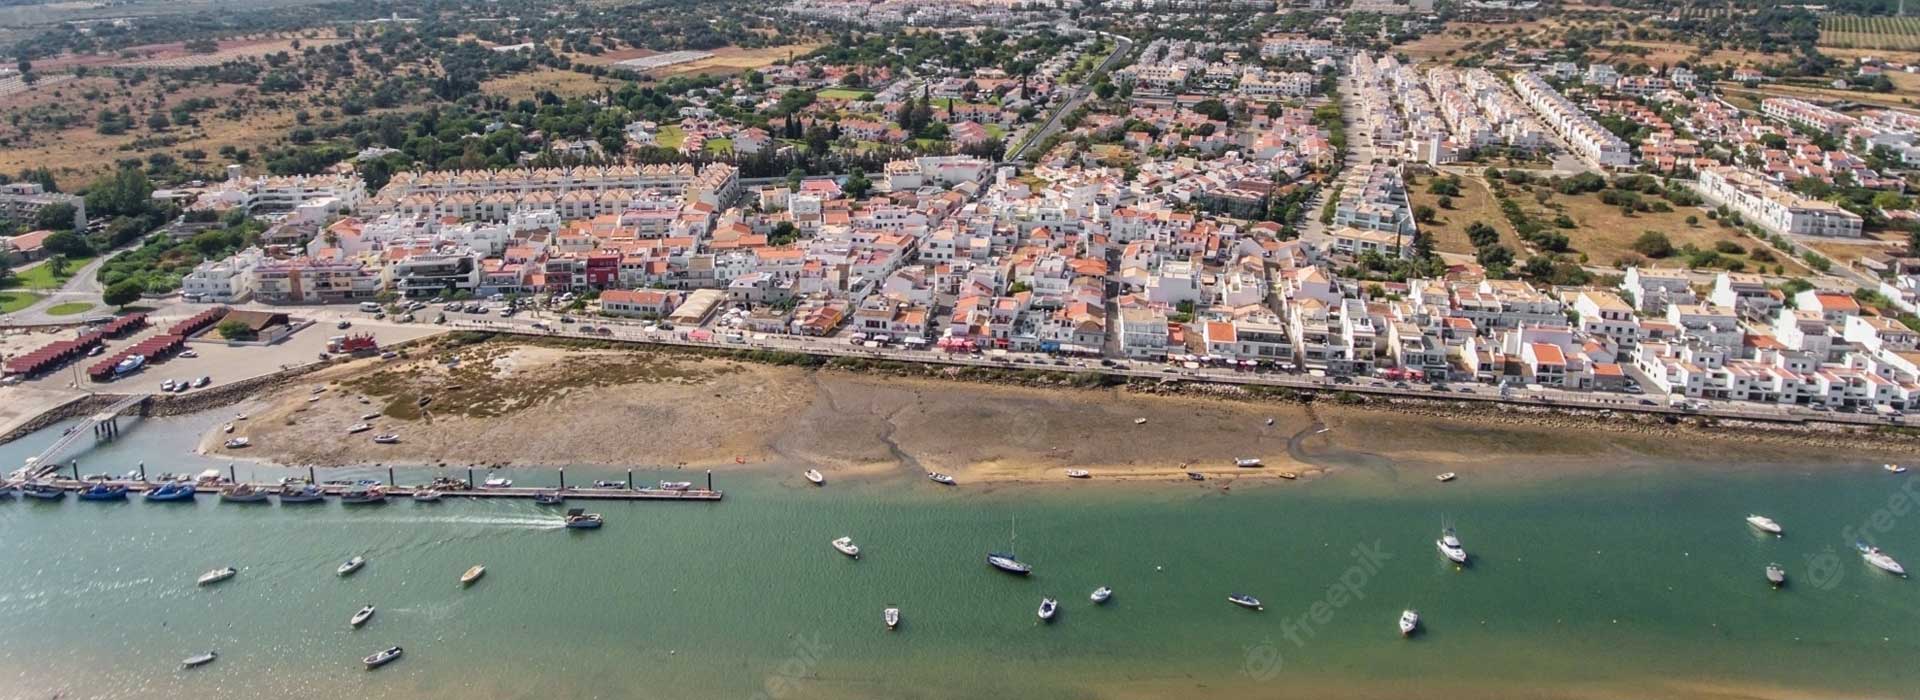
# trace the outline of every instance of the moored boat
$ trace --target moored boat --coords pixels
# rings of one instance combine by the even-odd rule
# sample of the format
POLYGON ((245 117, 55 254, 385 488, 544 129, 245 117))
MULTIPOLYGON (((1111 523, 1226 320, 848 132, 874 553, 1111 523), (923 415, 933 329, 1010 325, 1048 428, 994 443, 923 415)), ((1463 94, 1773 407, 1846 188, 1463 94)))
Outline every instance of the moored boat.
POLYGON ((1041 621, 1051 621, 1057 613, 1058 607, 1058 603, 1055 599, 1049 598, 1044 598, 1037 611, 1037 615, 1041 621))
POLYGON ((1419 613, 1415 610, 1411 609, 1404 610, 1399 620, 1399 629, 1402 636, 1410 636, 1418 629, 1420 621, 1419 613))
POLYGON ((192 485, 169 482, 163 483, 148 490, 144 495, 143 500, 155 502, 184 502, 193 500, 196 492, 192 485))
POLYGON ((628 485, 627 481, 605 480, 598 480, 593 483, 595 488, 610 489, 626 489, 628 485))
POLYGON ((1232 603, 1242 607, 1258 611, 1263 609, 1262 603, 1255 597, 1247 594, 1236 593, 1228 595, 1227 599, 1232 603))
POLYGON ((479 565, 475 565, 464 572, 459 579, 462 585, 469 585, 480 579, 484 575, 486 570, 484 566, 479 565))
POLYGON ((1901 474, 1906 472, 1907 468, 1901 465, 1889 463, 1884 465, 1883 464, 1883 469, 1890 473, 1897 474, 1901 474))
POLYGON ((197 585, 208 585, 221 582, 230 579, 237 575, 237 570, 232 567, 223 567, 225 568, 215 569, 202 574, 197 580, 197 585))
POLYGON ((240 483, 224 488, 220 493, 220 497, 223 502, 242 503, 259 503, 268 501, 269 494, 246 483, 240 483))
POLYGON ((952 476, 942 473, 932 472, 928 472, 927 477, 934 482, 946 485, 954 485, 958 482, 952 476))
POLYGON ((850 537, 843 536, 830 542, 834 549, 851 558, 856 559, 860 558, 860 548, 854 543, 850 537))
POLYGON ((1298 474, 1294 472, 1282 472, 1277 475, 1284 479, 1290 480, 1294 480, 1298 478, 1298 474))
POLYGON ((1447 472, 1439 474, 1435 477, 1438 482, 1449 482, 1457 478, 1457 474, 1454 472, 1447 472))
POLYGON ((223 445, 228 449, 236 449, 248 447, 250 444, 250 438, 243 436, 227 440, 223 445))
POLYGON ((565 527, 572 529, 598 529, 604 522, 602 515, 595 513, 587 513, 583 509, 575 508, 568 511, 564 520, 565 527))
POLYGON ((364 566, 366 562, 364 558, 360 556, 354 556, 335 569, 338 576, 347 576, 356 572, 364 566))
POLYGON ((1018 561, 1013 554, 994 552, 987 555, 986 560, 988 564, 1002 571, 1018 575, 1029 575, 1032 571, 1031 565, 1018 561))
POLYGON ((1745 521, 1755 528, 1767 533, 1775 535, 1779 535, 1783 534, 1783 529, 1778 523, 1767 517, 1755 514, 1750 514, 1745 521))
POLYGON ((396 444, 400 442, 400 437, 396 434, 379 434, 372 438, 372 442, 379 444, 396 444))
POLYGON ((370 604, 365 606, 353 615, 350 619, 350 627, 357 628, 361 626, 371 618, 375 613, 375 606, 370 604))
POLYGON ((823 485, 825 480, 823 474, 816 469, 807 469, 804 473, 805 478, 810 482, 816 485, 823 485))
POLYGON ((1765 574, 1766 578, 1772 586, 1777 588, 1785 585, 1786 580, 1786 576, 1783 568, 1776 563, 1770 563, 1765 570, 1765 574))
POLYGON ((533 500, 535 504, 546 505, 558 505, 564 503, 564 496, 558 491, 543 491, 536 494, 533 500))
POLYGON ((354 485, 341 495, 340 501, 344 504, 357 505, 385 503, 387 496, 385 490, 377 486, 354 485))
POLYGON ((1096 604, 1102 604, 1108 601, 1112 595, 1112 589, 1106 586, 1102 586, 1094 590, 1090 596, 1090 600, 1096 604))
POLYGON ((80 500, 97 501, 123 500, 127 497, 128 489, 124 484, 95 483, 80 491, 78 496, 80 500))
POLYGON ((1235 466, 1241 468, 1256 468, 1264 466, 1262 460, 1259 458, 1246 457, 1248 458, 1239 458, 1234 461, 1235 466))
POLYGON ((1190 480, 1199 481, 1203 481, 1207 478, 1205 474, 1193 471, 1189 471, 1185 474, 1190 480))
POLYGON ((490 475, 482 483, 483 488, 510 488, 514 482, 510 479, 496 474, 490 475))
POLYGON ((290 484, 282 486, 278 493, 279 502, 283 504, 315 503, 324 501, 325 493, 317 487, 310 484, 290 484))
POLYGON ((194 668, 208 664, 217 659, 217 652, 213 651, 188 657, 181 662, 183 668, 194 668))
POLYGON ((1457 564, 1466 564, 1469 556, 1452 528, 1448 527, 1443 530, 1442 538, 1436 541, 1436 546, 1439 552, 1447 559, 1457 564))
POLYGON ((367 669, 371 670, 387 664, 398 658, 402 655, 403 651, 400 646, 395 646, 390 648, 365 657, 363 661, 367 669))
POLYGON ((21 494, 26 497, 47 500, 59 500, 64 498, 67 492, 63 489, 51 483, 39 482, 30 482, 21 486, 21 494))
POLYGON ((888 629, 893 630, 897 628, 901 619, 900 608, 891 605, 883 610, 883 619, 888 629))
POLYGON ((1086 479, 1090 478, 1090 474, 1087 470, 1081 469, 1069 469, 1065 471, 1066 477, 1078 479, 1086 479))
POLYGON ((693 485, 692 482, 680 481, 659 481, 658 488, 662 490, 683 491, 691 489, 693 485))
POLYGON ((347 429, 348 434, 356 434, 370 430, 373 427, 367 423, 358 423, 351 426, 347 429))
POLYGON ((418 488, 413 491, 411 495, 412 500, 419 502, 436 502, 441 499, 443 492, 431 487, 425 488, 418 488))

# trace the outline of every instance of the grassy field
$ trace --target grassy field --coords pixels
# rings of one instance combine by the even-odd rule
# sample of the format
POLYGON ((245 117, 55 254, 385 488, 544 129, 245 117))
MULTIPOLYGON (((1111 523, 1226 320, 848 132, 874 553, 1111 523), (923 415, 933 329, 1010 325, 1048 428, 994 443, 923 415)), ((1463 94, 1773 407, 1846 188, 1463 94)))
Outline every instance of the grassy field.
POLYGON ((482 92, 509 97, 528 97, 541 90, 550 91, 564 98, 596 94, 608 87, 617 86, 616 82, 569 70, 545 68, 486 80, 481 85, 482 92))
POLYGON ((1491 224, 1500 234, 1502 243, 1517 250, 1519 243, 1510 225, 1503 216, 1489 190, 1480 177, 1461 177, 1460 195, 1452 198, 1452 209, 1441 208, 1438 203, 1439 196, 1427 193, 1427 183, 1435 176, 1429 175, 1410 187, 1409 197, 1413 204, 1433 207, 1436 211, 1436 223, 1421 223, 1418 228, 1433 237, 1435 249, 1441 252, 1471 255, 1476 251, 1465 233, 1467 227, 1476 221, 1491 224))
POLYGON ((72 277, 72 273, 92 260, 90 258, 69 259, 66 268, 61 275, 54 275, 51 267, 44 263, 14 275, 13 286, 31 289, 47 289, 56 288, 72 277))
POLYGON ((17 291, 0 292, 0 313, 11 313, 26 308, 39 301, 43 297, 33 293, 17 291))
POLYGON ((655 143, 659 148, 678 149, 684 141, 685 135, 683 129, 677 125, 664 125, 656 134, 655 143))
POLYGON ((874 94, 870 91, 850 88, 830 88, 821 90, 817 94, 817 98, 857 101, 866 100, 874 94))
POLYGON ((47 309, 46 314, 54 316, 67 316, 85 313, 95 308, 94 304, 83 302, 68 302, 55 305, 47 309))
POLYGON ((714 74, 732 74, 763 67, 788 58, 803 56, 824 44, 811 43, 755 49, 743 49, 735 47, 720 48, 712 51, 713 57, 660 69, 654 73, 656 77, 663 78, 679 75, 714 74))
POLYGON ((1819 45, 1854 48, 1904 50, 1920 50, 1920 17, 1871 17, 1851 15, 1825 15, 1821 18, 1819 45))

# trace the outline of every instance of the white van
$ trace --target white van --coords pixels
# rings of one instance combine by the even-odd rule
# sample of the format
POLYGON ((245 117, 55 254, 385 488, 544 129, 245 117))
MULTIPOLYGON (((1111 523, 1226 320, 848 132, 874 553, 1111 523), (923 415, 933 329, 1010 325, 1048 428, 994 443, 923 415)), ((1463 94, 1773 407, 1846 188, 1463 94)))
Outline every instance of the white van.
POLYGON ((381 306, 375 302, 361 302, 359 305, 359 309, 364 312, 377 312, 381 310, 381 306))

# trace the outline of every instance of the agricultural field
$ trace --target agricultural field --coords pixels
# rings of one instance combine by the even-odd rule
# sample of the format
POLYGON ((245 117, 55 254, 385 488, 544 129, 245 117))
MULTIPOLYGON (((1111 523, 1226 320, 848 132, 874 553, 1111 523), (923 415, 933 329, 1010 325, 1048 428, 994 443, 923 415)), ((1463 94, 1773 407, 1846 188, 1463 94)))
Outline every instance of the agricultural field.
POLYGON ((338 43, 344 40, 332 38, 286 38, 265 37, 261 38, 220 42, 217 52, 197 54, 186 51, 183 46, 169 45, 165 50, 155 51, 139 60, 115 64, 115 67, 155 69, 186 69, 217 66, 229 61, 260 57, 281 52, 294 53, 307 46, 317 47, 338 43))
POLYGON ((666 67, 653 72, 656 78, 713 74, 720 75, 738 74, 747 70, 761 68, 792 57, 804 56, 818 48, 823 44, 812 43, 754 49, 744 49, 736 47, 727 47, 714 50, 711 57, 666 67))
POLYGON ((1819 45, 1852 48, 1920 51, 1920 17, 1871 17, 1852 15, 1826 15, 1822 17, 1819 45))

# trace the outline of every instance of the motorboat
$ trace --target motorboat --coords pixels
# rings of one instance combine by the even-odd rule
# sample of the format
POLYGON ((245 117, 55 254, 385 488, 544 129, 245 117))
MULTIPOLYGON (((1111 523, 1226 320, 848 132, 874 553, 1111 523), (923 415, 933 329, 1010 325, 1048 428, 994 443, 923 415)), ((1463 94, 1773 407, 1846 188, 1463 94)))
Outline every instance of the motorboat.
POLYGON ((29 482, 20 486, 20 492, 24 497, 46 500, 59 500, 64 498, 67 492, 62 488, 51 483, 41 482, 29 482))
POLYGON ((847 556, 857 560, 860 556, 860 548, 848 537, 842 537, 832 541, 831 544, 834 549, 847 556))
POLYGON ((461 575, 459 580, 462 585, 469 585, 477 581, 484 575, 486 570, 484 566, 476 565, 468 569, 461 575))
POLYGON ((387 664, 400 657, 403 652, 402 647, 395 646, 363 658, 363 661, 367 669, 371 670, 387 664))
POLYGON ((1766 578, 1772 586, 1777 588, 1785 585, 1786 581, 1786 576, 1783 568, 1776 563, 1770 563, 1765 570, 1765 574, 1766 578))
POLYGON ((204 653, 188 657, 181 662, 183 668, 194 668, 206 665, 217 659, 217 652, 213 651, 209 651, 204 653))
POLYGON ((597 529, 604 524, 604 520, 600 514, 594 513, 589 513, 577 508, 568 510, 564 520, 565 527, 571 529, 597 529))
POLYGON ((510 488, 514 482, 510 479, 496 474, 497 475, 489 475, 482 483, 483 488, 510 488))
POLYGON ((1227 599, 1232 603, 1242 607, 1258 611, 1263 609, 1261 602, 1253 596, 1245 594, 1236 593, 1228 595, 1227 599))
POLYGON ((95 483, 79 492, 79 500, 100 501, 123 500, 127 497, 128 489, 124 484, 95 483))
POLYGON ((598 480, 593 483, 595 488, 610 489, 625 489, 629 487, 627 481, 606 480, 598 480))
POLYGON ((1436 480, 1443 483, 1452 481, 1457 478, 1457 474, 1454 472, 1446 472, 1435 476, 1436 480))
POLYGON ((341 503, 350 505, 357 504, 377 504, 386 502, 386 492, 378 486, 367 486, 355 485, 341 495, 341 503))
POLYGON ((147 491, 144 495, 144 500, 154 502, 184 502, 193 500, 196 492, 194 487, 190 484, 183 484, 168 482, 159 485, 147 491))
POLYGON ((1281 472, 1277 475, 1283 479, 1290 480, 1294 480, 1298 479, 1298 474, 1294 472, 1281 472))
POLYGON ((417 502, 438 502, 442 497, 444 493, 434 488, 420 488, 414 490, 411 495, 411 499, 417 502))
POLYGON ((994 552, 987 555, 986 560, 988 564, 1002 571, 1018 575, 1027 575, 1032 573, 1032 567, 1026 563, 1018 561, 1014 554, 994 552))
POLYGON ((371 618, 376 612, 375 606, 370 604, 365 606, 355 613, 350 619, 350 627, 357 628, 361 626, 371 618))
POLYGON ((1906 467, 1896 464, 1889 463, 1882 466, 1888 472, 1894 474, 1901 474, 1907 471, 1906 467))
POLYGON ((1256 468, 1264 466, 1262 460, 1258 458, 1239 458, 1234 461, 1235 466, 1241 468, 1256 468))
POLYGON ((221 582, 230 579, 237 575, 237 570, 232 567, 226 567, 224 568, 211 570, 201 575, 197 580, 197 585, 208 585, 221 582))
POLYGON ((933 481, 945 485, 954 485, 958 482, 951 475, 935 472, 928 472, 927 477, 933 481))
POLYGON ((1148 423, 1148 419, 1144 417, 1139 417, 1134 420, 1134 424, 1138 425, 1142 425, 1148 423))
POLYGON ((1898 576, 1906 577, 1906 573, 1902 565, 1877 547, 1870 546, 1857 542, 1856 547, 1861 553, 1864 560, 1874 567, 1898 576))
POLYGON ((1276 421, 1270 417, 1265 420, 1265 425, 1270 427, 1274 425, 1276 421))
POLYGON ((251 443, 248 437, 243 436, 230 439, 224 442, 224 446, 228 449, 238 449, 248 447, 251 443))
POLYGON ((1418 629, 1420 620, 1418 612, 1412 609, 1408 609, 1403 611, 1398 624, 1401 636, 1411 636, 1418 629))
POLYGON ((896 629, 899 624, 901 617, 900 611, 898 607, 889 606, 883 610, 883 618, 887 628, 890 630, 896 629))
POLYGON ((348 434, 356 434, 370 430, 372 426, 366 423, 358 423, 351 426, 347 429, 348 434))
POLYGON ((1094 590, 1090 596, 1090 600, 1096 604, 1103 604, 1111 598, 1113 589, 1103 586, 1094 590))
POLYGON ((533 502, 540 505, 558 505, 564 503, 564 496, 558 491, 542 491, 534 496, 533 502))
POLYGON ((1058 603, 1055 599, 1049 598, 1043 598, 1037 612, 1039 619, 1043 621, 1051 621, 1057 613, 1058 607, 1058 603))
POLYGON ((281 488, 278 494, 280 503, 285 504, 314 503, 325 501, 325 493, 317 487, 310 484, 287 484, 281 488))
POLYGON ((225 502, 242 503, 257 503, 266 502, 269 497, 268 492, 255 488, 252 484, 240 483, 227 487, 220 492, 220 499, 225 502))
POLYGON ((691 489, 693 485, 692 482, 680 481, 659 481, 658 488, 662 490, 679 491, 683 491, 691 489))
POLYGON ((223 428, 223 432, 229 434, 233 433, 235 428, 235 424, 231 423, 227 423, 223 428))
POLYGON ((1468 555, 1452 527, 1443 529, 1442 538, 1436 541, 1436 546, 1439 552, 1447 559, 1457 564, 1466 564, 1468 560, 1468 555))
POLYGON ((1066 477, 1078 479, 1086 479, 1090 478, 1090 474, 1087 470, 1081 469, 1069 469, 1065 471, 1066 477))
POLYGON ((1755 514, 1750 514, 1745 521, 1755 528, 1764 532, 1778 536, 1783 534, 1783 528, 1775 521, 1767 517, 1755 514))
POLYGON ((825 480, 824 475, 816 469, 808 469, 804 474, 805 478, 812 483, 816 485, 823 485, 825 480))
POLYGON ((1193 471, 1189 471, 1185 474, 1190 480, 1199 481, 1203 481, 1207 478, 1205 474, 1193 471))
MULTIPOLYGON (((381 417, 383 415, 378 412, 374 412, 365 414, 359 417, 363 421, 375 420, 381 417)), ((363 398, 362 400, 363 404, 365 401, 363 398)))
POLYGON ((380 434, 373 437, 372 441, 377 444, 396 444, 400 442, 400 437, 396 434, 380 434))
POLYGON ((364 566, 366 562, 364 558, 360 556, 354 556, 339 566, 336 571, 337 575, 342 577, 350 575, 358 571, 364 566))

